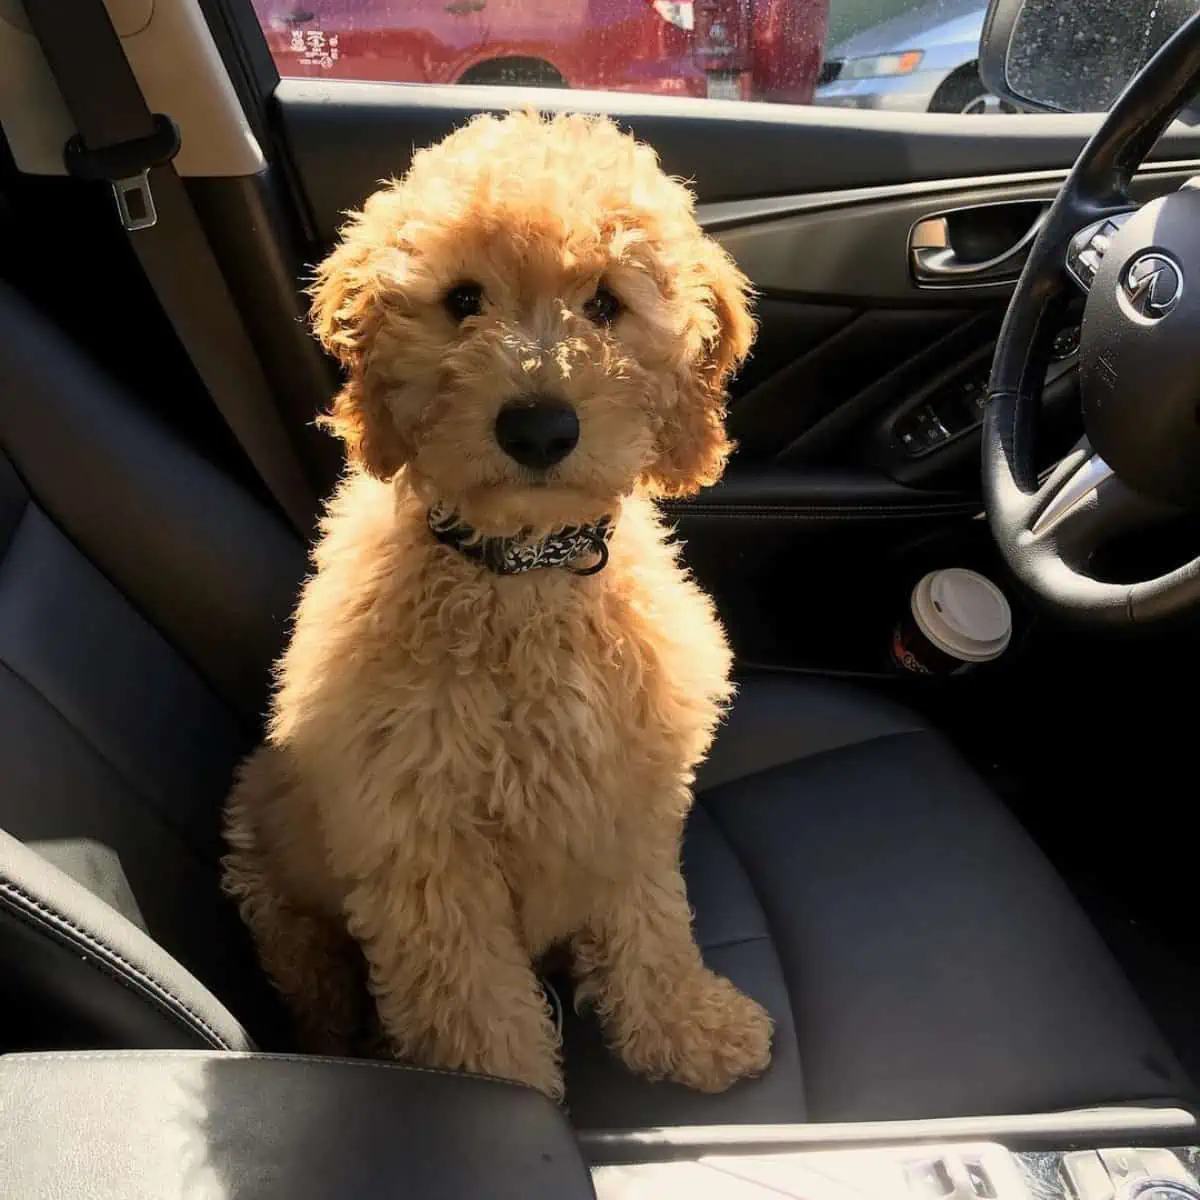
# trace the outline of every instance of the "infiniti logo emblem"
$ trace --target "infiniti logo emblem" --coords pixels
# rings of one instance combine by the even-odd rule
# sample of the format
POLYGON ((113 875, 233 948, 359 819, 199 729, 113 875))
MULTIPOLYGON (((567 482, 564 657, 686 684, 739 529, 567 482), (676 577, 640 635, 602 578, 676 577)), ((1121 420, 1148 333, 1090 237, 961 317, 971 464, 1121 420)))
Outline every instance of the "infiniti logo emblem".
POLYGON ((1152 252, 1138 256, 1128 267, 1122 285, 1125 297, 1134 312, 1150 320, 1157 320, 1169 314, 1178 304, 1183 288, 1182 270, 1176 262, 1162 253, 1152 252))

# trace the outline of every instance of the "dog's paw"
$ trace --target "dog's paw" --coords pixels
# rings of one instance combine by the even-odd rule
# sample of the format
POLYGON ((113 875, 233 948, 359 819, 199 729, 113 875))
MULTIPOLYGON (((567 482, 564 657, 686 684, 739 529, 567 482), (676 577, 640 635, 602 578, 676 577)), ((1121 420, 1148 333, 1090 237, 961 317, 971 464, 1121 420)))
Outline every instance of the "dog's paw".
POLYGON ((618 1049, 628 1067, 653 1079, 668 1079, 703 1092, 721 1092, 741 1078, 761 1074, 769 1064, 773 1022, 765 1009, 722 977, 707 971, 698 979, 678 988, 672 996, 664 996, 660 1005, 655 1006, 655 1019, 625 1032, 618 1049))

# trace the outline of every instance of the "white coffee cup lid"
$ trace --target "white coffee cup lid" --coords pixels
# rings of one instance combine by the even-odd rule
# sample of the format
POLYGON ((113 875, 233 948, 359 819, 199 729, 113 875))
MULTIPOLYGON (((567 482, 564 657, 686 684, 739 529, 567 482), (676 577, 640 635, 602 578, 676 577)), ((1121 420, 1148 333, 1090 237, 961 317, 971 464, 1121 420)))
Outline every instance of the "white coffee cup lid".
POLYGON ((938 649, 962 661, 975 663, 991 661, 1004 652, 1011 638, 1012 627, 1011 609, 1002 591, 986 577, 964 568, 948 568, 929 573, 918 582, 912 593, 911 606, 917 627, 938 649))

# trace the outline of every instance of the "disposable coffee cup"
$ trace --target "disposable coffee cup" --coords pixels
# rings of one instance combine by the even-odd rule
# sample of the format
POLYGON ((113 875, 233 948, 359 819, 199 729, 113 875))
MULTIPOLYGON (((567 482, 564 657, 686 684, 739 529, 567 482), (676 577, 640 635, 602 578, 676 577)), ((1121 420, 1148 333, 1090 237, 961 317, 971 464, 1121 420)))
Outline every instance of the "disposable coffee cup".
POLYGON ((1011 642, 1012 612, 1003 592, 988 578, 964 568, 946 568, 924 575, 912 590, 909 607, 893 630, 891 653, 894 663, 903 670, 922 675, 955 675, 998 658, 1011 642))

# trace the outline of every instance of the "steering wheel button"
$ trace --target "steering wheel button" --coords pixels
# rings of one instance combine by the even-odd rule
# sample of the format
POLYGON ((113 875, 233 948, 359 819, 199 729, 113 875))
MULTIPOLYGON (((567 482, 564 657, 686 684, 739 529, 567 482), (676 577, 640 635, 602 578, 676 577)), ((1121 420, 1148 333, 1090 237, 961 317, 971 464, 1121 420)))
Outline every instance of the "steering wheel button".
POLYGON ((1097 255, 1102 257, 1108 249, 1110 244, 1110 237, 1102 233, 1098 233, 1090 240, 1090 248, 1097 255))
POLYGON ((1085 270, 1090 277, 1094 277, 1100 266, 1100 256, 1094 249, 1090 248, 1081 252, 1078 259, 1079 266, 1085 270))
POLYGON ((1052 346, 1052 361, 1062 361, 1071 356, 1078 351, 1081 331, 1080 326, 1076 325, 1062 330, 1055 336, 1052 346))

